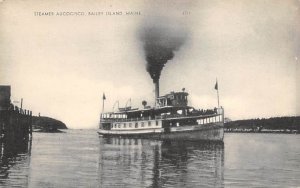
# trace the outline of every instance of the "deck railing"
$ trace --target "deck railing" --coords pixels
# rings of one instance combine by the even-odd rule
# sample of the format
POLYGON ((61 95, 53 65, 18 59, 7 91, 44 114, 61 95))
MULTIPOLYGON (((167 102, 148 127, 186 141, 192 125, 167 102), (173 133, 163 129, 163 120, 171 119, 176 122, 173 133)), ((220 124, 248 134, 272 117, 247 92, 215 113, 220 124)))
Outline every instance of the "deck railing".
POLYGON ((203 119, 211 117, 220 116, 221 114, 222 118, 223 119, 224 119, 223 114, 223 108, 219 108, 219 109, 213 111, 213 113, 199 114, 194 114, 192 113, 187 115, 179 114, 162 115, 151 117, 152 116, 147 117, 131 118, 101 118, 101 122, 105 123, 106 122, 125 122, 138 121, 142 121, 161 120, 167 119, 182 118, 196 118, 203 119))

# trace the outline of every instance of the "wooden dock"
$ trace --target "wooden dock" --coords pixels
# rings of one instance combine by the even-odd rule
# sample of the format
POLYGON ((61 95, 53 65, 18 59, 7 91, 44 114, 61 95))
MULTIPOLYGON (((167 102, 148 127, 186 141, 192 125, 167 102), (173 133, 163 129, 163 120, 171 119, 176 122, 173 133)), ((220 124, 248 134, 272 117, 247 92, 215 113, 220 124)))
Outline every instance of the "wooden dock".
POLYGON ((10 100, 10 86, 0 86, 0 142, 15 143, 26 142, 31 138, 32 134, 32 112, 28 110, 23 109, 13 105, 10 100))

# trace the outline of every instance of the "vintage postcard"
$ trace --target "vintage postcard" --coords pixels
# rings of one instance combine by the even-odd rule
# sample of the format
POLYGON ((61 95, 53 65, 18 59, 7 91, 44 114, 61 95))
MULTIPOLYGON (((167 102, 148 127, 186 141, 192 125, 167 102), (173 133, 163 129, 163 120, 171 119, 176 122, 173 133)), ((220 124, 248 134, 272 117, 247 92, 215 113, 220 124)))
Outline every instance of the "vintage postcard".
POLYGON ((300 0, 277 1, 273 0, 218 1, 198 0, 76 0, 72 1, 58 0, 0 0, 0 143, 0 186, 7 187, 221 187, 300 187, 300 145, 300 100, 299 85, 300 75, 300 0))

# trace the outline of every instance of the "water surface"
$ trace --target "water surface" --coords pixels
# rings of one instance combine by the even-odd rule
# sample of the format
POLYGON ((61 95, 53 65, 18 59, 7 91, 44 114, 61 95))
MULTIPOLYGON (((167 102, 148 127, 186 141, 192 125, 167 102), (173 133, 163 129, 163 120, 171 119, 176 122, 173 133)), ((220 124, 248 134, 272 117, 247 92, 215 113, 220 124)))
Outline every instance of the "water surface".
POLYGON ((300 135, 268 134, 255 134, 229 133, 225 134, 224 144, 216 143, 188 142, 184 141, 176 142, 141 139, 128 139, 112 138, 106 139, 98 136, 95 130, 67 130, 66 133, 34 133, 32 142, 19 145, 7 144, 1 144, 0 177, 0 186, 7 187, 300 187, 300 135))

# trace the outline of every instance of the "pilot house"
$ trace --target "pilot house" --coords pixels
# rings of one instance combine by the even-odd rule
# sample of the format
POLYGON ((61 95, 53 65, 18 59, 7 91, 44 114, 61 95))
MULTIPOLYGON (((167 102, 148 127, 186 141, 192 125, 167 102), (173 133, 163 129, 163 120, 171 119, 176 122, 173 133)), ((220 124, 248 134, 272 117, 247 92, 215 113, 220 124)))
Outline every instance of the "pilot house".
POLYGON ((188 101, 187 100, 188 93, 183 91, 184 92, 172 92, 164 96, 161 96, 156 99, 156 105, 157 107, 172 106, 187 106, 188 101))

